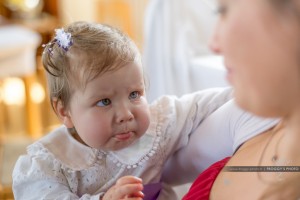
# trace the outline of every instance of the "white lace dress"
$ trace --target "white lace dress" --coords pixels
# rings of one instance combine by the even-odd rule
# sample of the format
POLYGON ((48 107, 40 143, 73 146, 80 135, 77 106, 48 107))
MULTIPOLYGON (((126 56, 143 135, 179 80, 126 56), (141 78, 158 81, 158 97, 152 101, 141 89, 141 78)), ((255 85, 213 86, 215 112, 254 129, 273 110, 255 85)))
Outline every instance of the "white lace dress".
MULTIPOLYGON (((74 200, 79 199, 99 199, 101 195, 105 192, 121 177, 127 175, 133 175, 143 179, 143 184, 162 182, 161 177, 163 167, 166 161, 173 153, 187 144, 190 135, 193 131, 202 121, 207 116, 231 98, 231 90, 218 88, 203 91, 183 96, 182 98, 176 98, 172 96, 165 96, 156 101, 150 106, 151 114, 151 121, 149 129, 140 139, 130 146, 122 150, 109 152, 88 147, 76 141, 63 125, 28 147, 26 155, 22 155, 18 160, 13 171, 13 191, 16 200, 43 199, 56 199, 63 200, 70 199, 74 200)), ((163 184, 163 188, 158 199, 167 200, 174 200, 177 198, 168 185, 163 184)))

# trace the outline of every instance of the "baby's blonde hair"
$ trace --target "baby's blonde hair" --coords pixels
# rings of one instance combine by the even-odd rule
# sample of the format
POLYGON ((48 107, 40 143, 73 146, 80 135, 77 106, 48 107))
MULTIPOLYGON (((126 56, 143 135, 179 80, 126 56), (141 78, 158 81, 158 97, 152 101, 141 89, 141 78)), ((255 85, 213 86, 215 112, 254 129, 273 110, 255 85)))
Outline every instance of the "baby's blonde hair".
POLYGON ((51 104, 53 107, 53 101, 58 100, 66 107, 68 107, 72 92, 75 88, 84 89, 87 83, 96 77, 106 72, 116 70, 128 63, 133 62, 140 62, 140 54, 137 47, 131 39, 123 33, 117 29, 107 25, 84 22, 75 22, 63 28, 64 31, 71 34, 71 39, 72 43, 70 47, 67 51, 60 47, 55 39, 54 39, 45 47, 42 59, 44 67, 46 71, 51 104))

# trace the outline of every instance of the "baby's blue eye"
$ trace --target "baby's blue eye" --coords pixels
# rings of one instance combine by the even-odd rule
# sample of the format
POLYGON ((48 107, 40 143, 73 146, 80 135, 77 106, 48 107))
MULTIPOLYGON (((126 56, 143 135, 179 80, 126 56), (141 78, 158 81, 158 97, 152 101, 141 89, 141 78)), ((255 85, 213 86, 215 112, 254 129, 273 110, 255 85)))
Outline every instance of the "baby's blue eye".
POLYGON ((140 95, 138 91, 133 91, 135 92, 131 92, 129 96, 130 99, 136 99, 140 97, 140 95))
POLYGON ((111 104, 111 100, 109 99, 104 99, 100 100, 97 104, 97 106, 98 106, 102 107, 107 106, 111 104))

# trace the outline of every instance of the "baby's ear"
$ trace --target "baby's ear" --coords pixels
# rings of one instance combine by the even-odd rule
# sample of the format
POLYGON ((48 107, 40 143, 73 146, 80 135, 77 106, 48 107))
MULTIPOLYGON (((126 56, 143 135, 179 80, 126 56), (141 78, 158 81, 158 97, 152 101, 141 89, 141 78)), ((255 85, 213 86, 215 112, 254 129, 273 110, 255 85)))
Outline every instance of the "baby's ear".
POLYGON ((58 117, 61 122, 68 128, 72 128, 74 127, 69 111, 65 106, 64 108, 63 102, 62 104, 61 100, 53 99, 52 103, 54 110, 58 117))

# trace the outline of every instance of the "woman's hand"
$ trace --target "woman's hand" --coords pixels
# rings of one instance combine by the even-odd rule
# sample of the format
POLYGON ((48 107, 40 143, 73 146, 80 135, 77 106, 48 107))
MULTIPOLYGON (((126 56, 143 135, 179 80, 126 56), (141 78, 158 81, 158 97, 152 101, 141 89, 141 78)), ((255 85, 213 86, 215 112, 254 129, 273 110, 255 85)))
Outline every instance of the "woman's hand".
POLYGON ((142 193, 143 187, 142 180, 139 178, 132 176, 124 176, 117 181, 116 184, 107 191, 102 198, 102 200, 141 200, 144 198, 144 194, 142 193))

